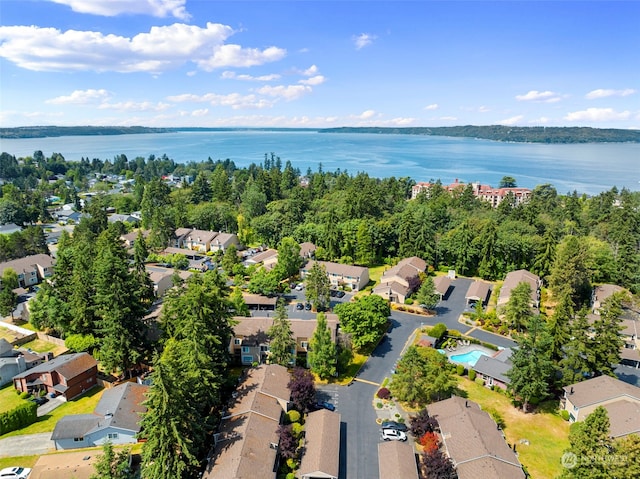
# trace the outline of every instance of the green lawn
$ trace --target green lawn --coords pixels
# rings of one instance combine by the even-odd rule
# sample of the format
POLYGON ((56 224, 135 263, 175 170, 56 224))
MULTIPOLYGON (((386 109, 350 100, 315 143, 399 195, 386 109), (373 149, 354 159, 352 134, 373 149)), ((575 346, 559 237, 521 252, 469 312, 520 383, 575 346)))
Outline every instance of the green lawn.
POLYGON ((24 344, 20 347, 41 353, 49 352, 53 352, 55 357, 68 350, 63 346, 59 346, 53 343, 39 339, 35 339, 31 341, 24 344))
POLYGON ((504 432, 508 442, 516 445, 520 460, 533 479, 547 479, 557 477, 562 471, 560 460, 564 450, 569 447, 568 437, 569 429, 569 423, 563 420, 556 411, 555 405, 548 403, 549 407, 543 408, 544 412, 540 412, 525 414, 511 405, 510 399, 503 394, 496 392, 472 382, 465 378, 460 378, 459 387, 467 392, 469 399, 480 404, 484 410, 490 413, 495 410, 504 420, 506 425, 504 432), (528 440, 528 445, 522 444, 519 440, 528 440))
POLYGON ((4 412, 12 409, 22 404, 25 400, 20 398, 13 386, 13 383, 9 383, 0 389, 0 412, 4 412))
POLYGON ((103 388, 95 387, 78 398, 65 403, 44 416, 38 418, 38 421, 22 429, 0 436, 0 439, 17 435, 29 434, 33 434, 53 431, 58 420, 64 416, 69 415, 91 413, 94 409, 102 394, 103 388))
POLYGON ((24 456, 8 457, 4 457, 0 458, 0 470, 4 468, 17 466, 22 467, 32 468, 40 456, 36 455, 31 456, 24 456))

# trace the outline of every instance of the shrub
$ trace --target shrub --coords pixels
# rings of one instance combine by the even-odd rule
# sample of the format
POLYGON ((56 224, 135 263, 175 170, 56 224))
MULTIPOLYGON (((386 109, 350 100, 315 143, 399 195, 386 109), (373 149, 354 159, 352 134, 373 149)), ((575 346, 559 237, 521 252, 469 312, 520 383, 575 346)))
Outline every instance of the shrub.
POLYGON ((470 369, 468 373, 468 376, 471 381, 475 381, 476 377, 476 373, 475 370, 471 369, 470 369))
POLYGON ((286 479, 295 479, 295 473, 291 472, 286 475, 286 479))
POLYGON ((296 422, 292 424, 292 431, 295 437, 298 438, 299 438, 304 429, 304 426, 297 422, 296 422))
POLYGON ((376 405, 377 408, 380 409, 383 407, 383 403, 381 402, 377 402, 376 405))
POLYGON ((290 410, 287 414, 287 422, 290 423, 296 423, 300 421, 301 416, 299 412, 295 410, 290 410))
MULTIPOLYGON (((294 470, 296 466, 296 462, 295 459, 291 458, 287 459, 287 465, 289 468, 290 469, 294 470)), ((287 476, 288 478, 288 475, 287 476)))
POLYGON ((479 385, 482 386, 486 385, 485 384, 485 380, 479 377, 477 378, 476 378, 474 382, 479 385))
POLYGON ((447 328, 445 324, 443 323, 438 323, 430 330, 429 334, 433 337, 437 339, 441 339, 440 338, 447 333, 447 328))
POLYGON ((20 398, 22 399, 26 399, 30 397, 32 395, 28 392, 24 392, 20 393, 20 398))
POLYGON ((389 398, 391 394, 388 388, 384 387, 381 387, 377 392, 377 397, 384 400, 389 399, 389 398))
POLYGON ((460 364, 459 364, 457 365, 456 366, 456 372, 459 376, 463 376, 465 371, 465 369, 464 365, 460 364))
POLYGON ((423 447, 425 452, 429 452, 434 451, 439 449, 439 442, 438 438, 436 434, 432 432, 427 432, 419 438, 419 442, 423 447))
POLYGON ((566 410, 561 410, 560 413, 561 418, 566 421, 569 421, 570 417, 570 415, 568 411, 566 410))
POLYGON ((12 431, 20 429, 34 423, 37 419, 37 404, 34 402, 28 401, 11 410, 0 413, 0 435, 2 435, 12 431))

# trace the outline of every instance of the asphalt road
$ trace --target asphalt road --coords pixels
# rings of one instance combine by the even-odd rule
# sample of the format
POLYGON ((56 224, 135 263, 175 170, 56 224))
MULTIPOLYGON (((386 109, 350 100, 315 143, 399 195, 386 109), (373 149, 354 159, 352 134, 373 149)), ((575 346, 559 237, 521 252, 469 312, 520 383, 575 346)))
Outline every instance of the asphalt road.
POLYGON ((13 436, 0 440, 0 457, 8 456, 40 455, 48 453, 54 449, 54 444, 51 438, 51 431, 46 433, 23 435, 13 436))

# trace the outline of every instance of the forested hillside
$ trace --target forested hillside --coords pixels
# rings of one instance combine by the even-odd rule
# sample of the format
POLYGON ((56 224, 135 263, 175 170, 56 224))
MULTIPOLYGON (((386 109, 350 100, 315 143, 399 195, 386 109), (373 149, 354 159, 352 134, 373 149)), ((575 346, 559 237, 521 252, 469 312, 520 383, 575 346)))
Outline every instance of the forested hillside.
POLYGON ((396 258, 418 255, 435 268, 455 268, 461 275, 477 275, 487 279, 500 279, 509 271, 525 267, 544 277, 548 275, 557 257, 556 249, 569 241, 590 283, 613 282, 638 291, 640 287, 640 193, 613 188, 596 196, 560 195, 551 184, 537 185, 528 204, 516 207, 507 200, 495 210, 473 196, 470 186, 450 195, 436 183, 428 194, 409 201, 413 178, 372 178, 362 173, 352 176, 342 171, 326 172, 322 170, 300 172, 274 155, 266 155, 263 164, 240 169, 232 161, 177 164, 168 158, 128 159, 120 154, 112 161, 67 162, 58 154, 46 159, 37 151, 34 157, 19 161, 7 154, 0 155, 0 175, 13 184, 3 185, 0 203, 1 222, 31 223, 47 218, 46 197, 56 195, 66 203, 74 203, 80 191, 87 190, 90 173, 121 174, 136 181, 133 185, 115 194, 105 179, 92 187, 101 193, 87 207, 88 213, 97 214, 106 206, 114 206, 119 214, 141 209, 144 227, 153 229, 157 248, 178 226, 237 233, 244 244, 277 245, 282 238, 290 236, 299 242, 310 241, 318 246, 317 258, 366 265, 390 263, 396 258), (171 189, 160 177, 169 173, 192 176, 195 182, 188 188, 171 189), (54 172, 69 180, 46 181, 54 172))

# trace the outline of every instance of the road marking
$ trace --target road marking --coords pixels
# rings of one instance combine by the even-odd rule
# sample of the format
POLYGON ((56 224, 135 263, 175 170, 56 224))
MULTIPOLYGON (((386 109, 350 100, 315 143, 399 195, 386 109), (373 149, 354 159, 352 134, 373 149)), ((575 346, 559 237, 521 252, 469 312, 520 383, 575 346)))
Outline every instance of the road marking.
POLYGON ((370 381, 358 378, 354 378, 353 381, 361 382, 369 384, 376 386, 381 386, 379 385, 381 384, 370 381))

